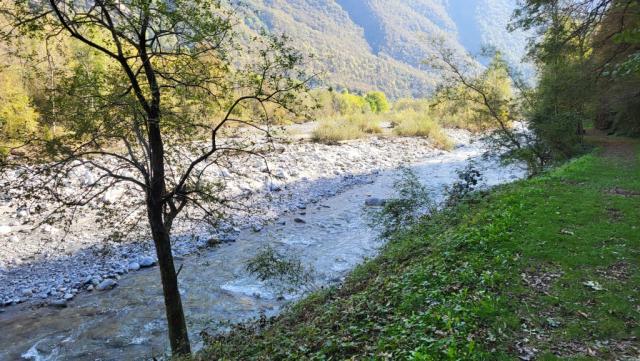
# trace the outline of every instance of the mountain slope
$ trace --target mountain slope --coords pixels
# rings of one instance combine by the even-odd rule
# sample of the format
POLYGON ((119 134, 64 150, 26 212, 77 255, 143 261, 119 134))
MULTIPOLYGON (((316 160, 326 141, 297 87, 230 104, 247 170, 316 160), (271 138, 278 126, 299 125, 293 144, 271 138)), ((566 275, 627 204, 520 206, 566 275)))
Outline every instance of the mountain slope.
MULTIPOLYGON (((245 16, 246 29, 251 33, 263 29, 288 35, 298 49, 306 53, 315 55, 311 62, 312 70, 322 72, 321 80, 327 86, 358 91, 382 90, 394 98, 409 96, 423 96, 432 92, 439 76, 431 72, 422 62, 434 52, 431 43, 434 38, 444 38, 450 47, 464 54, 464 47, 458 40, 458 26, 450 14, 452 5, 446 0, 245 0, 252 11, 245 16)), ((463 5, 458 0, 457 8, 477 9, 478 4, 486 2, 513 2, 513 0, 473 0, 463 5)), ((474 24, 462 24, 465 30, 470 25, 475 29, 479 28, 477 17, 473 17, 474 24)), ((464 44, 473 49, 472 44, 464 44)))

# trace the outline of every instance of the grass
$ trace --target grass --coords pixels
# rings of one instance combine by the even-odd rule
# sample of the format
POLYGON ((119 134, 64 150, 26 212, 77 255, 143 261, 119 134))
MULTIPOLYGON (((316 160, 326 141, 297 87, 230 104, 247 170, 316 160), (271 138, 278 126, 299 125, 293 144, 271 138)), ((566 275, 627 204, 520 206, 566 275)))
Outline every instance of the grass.
POLYGON ((625 160, 593 153, 573 161, 541 177, 504 186, 418 224, 411 232, 395 237, 376 258, 356 268, 342 286, 315 293, 275 319, 263 324, 243 325, 231 333, 213 339, 197 358, 203 360, 336 360, 341 359, 474 360, 561 359, 584 360, 621 359, 637 357, 640 346, 640 191, 640 166, 637 156, 625 160))
POLYGON ((345 118, 335 119, 326 119, 322 120, 312 134, 312 140, 318 142, 330 144, 334 144, 343 141, 363 138, 370 134, 378 134, 382 132, 380 125, 379 117, 371 114, 353 114, 345 118))
POLYGON ((425 137, 431 140, 432 144, 437 148, 447 150, 452 149, 453 143, 448 137, 440 125, 430 117, 428 113, 422 112, 418 112, 411 110, 406 110, 395 114, 394 121, 397 125, 394 129, 394 133, 400 136, 412 136, 425 137))

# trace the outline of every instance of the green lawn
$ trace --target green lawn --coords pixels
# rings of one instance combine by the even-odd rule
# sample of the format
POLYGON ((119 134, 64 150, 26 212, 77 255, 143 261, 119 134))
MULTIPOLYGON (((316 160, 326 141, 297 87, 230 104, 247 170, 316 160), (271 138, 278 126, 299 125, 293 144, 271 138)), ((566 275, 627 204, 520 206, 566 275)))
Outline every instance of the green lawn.
POLYGON ((391 241, 379 257, 357 268, 342 286, 314 294, 266 325, 244 326, 228 335, 211 340, 210 346, 197 357, 202 359, 321 360, 355 359, 470 360, 534 359, 539 360, 573 359, 577 360, 632 359, 640 356, 640 164, 637 156, 639 148, 635 142, 628 150, 632 156, 607 155, 601 150, 573 161, 543 176, 501 187, 477 199, 416 226, 412 232, 391 241))

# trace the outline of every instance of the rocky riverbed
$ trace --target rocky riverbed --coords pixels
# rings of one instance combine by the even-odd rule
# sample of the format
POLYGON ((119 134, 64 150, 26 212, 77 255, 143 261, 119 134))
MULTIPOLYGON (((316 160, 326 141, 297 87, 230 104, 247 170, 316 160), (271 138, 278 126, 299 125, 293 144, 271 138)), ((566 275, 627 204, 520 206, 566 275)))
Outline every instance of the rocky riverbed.
MULTIPOLYGON (((17 183, 25 180, 15 172, 8 171, 1 176, 0 190, 0 241, 4 245, 0 250, 0 305, 5 307, 25 302, 43 302, 62 308, 80 292, 113 288, 125 274, 155 265, 154 248, 145 230, 144 215, 139 196, 130 185, 122 184, 94 199, 88 205, 75 209, 75 222, 71 224, 41 224, 45 211, 58 205, 25 202, 17 183), (102 222, 105 217, 130 220, 141 219, 123 232, 116 222, 102 222), (104 209, 107 204, 113 213, 105 216, 104 209)), ((214 228, 203 223, 183 219, 174 226, 174 253, 179 257, 219 242, 233 242, 244 228, 260 233, 266 223, 282 215, 297 214, 296 220, 304 222, 305 210, 309 205, 337 194, 353 186, 372 182, 380 172, 403 165, 417 163, 445 152, 431 147, 429 141, 421 138, 369 138, 332 146, 301 141, 277 143, 264 159, 245 157, 216 169, 213 178, 224 185, 225 194, 236 200, 235 207, 224 211, 224 221, 214 228)), ((97 170, 82 166, 74 170, 75 176, 64 185, 67 192, 81 192, 84 185, 94 182, 99 175, 97 170)), ((472 139, 467 132, 449 129, 449 134, 458 147, 468 144, 472 139)))
MULTIPOLYGON (((401 164, 411 169, 436 201, 443 200, 443 188, 458 179, 456 172, 472 163, 482 174, 482 188, 522 178, 525 173, 517 167, 505 167, 496 160, 483 158, 483 142, 472 142, 463 132, 452 132, 460 146, 449 152, 437 151, 421 139, 375 139, 351 142, 340 146, 328 147, 308 143, 288 145, 289 149, 310 149, 306 159, 318 161, 325 169, 290 160, 292 171, 298 171, 301 178, 279 180, 279 191, 265 185, 246 199, 255 203, 256 212, 246 213, 234 210, 235 219, 244 220, 244 227, 239 221, 225 236, 235 241, 208 248, 204 237, 187 237, 189 230, 182 228, 183 236, 176 239, 178 251, 191 254, 177 257, 181 293, 194 350, 203 346, 202 332, 214 333, 225 330, 229 323, 239 322, 264 314, 268 316, 277 314, 283 306, 304 294, 305 289, 284 293, 276 286, 260 281, 246 271, 247 262, 268 245, 281 254, 298 258, 313 274, 312 288, 339 283, 353 267, 374 256, 384 243, 369 226, 367 212, 395 195, 394 183, 401 172, 398 168, 401 164), (348 163, 356 173, 341 174, 336 162, 348 163), (279 212, 276 220, 265 221, 279 212)), ((65 291, 55 290, 57 296, 48 295, 43 307, 32 301, 5 308, 0 314, 0 360, 118 360, 162 358, 168 350, 162 293, 157 267, 146 267, 133 272, 125 270, 106 271, 97 282, 79 277, 78 293, 68 301, 59 298, 65 291)), ((78 254, 59 260, 70 272, 53 276, 70 278, 68 274, 95 269, 93 263, 119 262, 120 267, 149 265, 154 259, 148 256, 151 245, 147 242, 131 242, 108 247, 112 251, 81 265, 71 263, 78 254), (110 256, 126 247, 133 253, 118 258, 110 256)), ((25 282, 37 282, 28 272, 30 267, 8 269, 25 282)), ((284 153, 274 153, 270 159, 280 159, 284 153)), ((303 155, 290 153, 291 159, 301 159, 303 155)))

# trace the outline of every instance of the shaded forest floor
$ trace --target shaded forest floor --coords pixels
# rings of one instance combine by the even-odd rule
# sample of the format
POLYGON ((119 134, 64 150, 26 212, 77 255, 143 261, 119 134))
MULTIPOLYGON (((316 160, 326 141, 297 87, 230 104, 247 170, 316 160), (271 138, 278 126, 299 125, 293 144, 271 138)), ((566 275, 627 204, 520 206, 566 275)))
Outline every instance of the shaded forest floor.
POLYGON ((500 187, 416 225, 409 233, 400 235, 391 240, 379 256, 357 268, 341 287, 325 290, 314 294, 277 318, 239 327, 230 334, 210 339, 210 345, 197 357, 204 360, 225 359, 249 360, 308 359, 513 360, 637 360, 640 355, 640 149, 638 141, 591 133, 585 139, 598 147, 596 151, 566 164, 540 177, 500 187))

